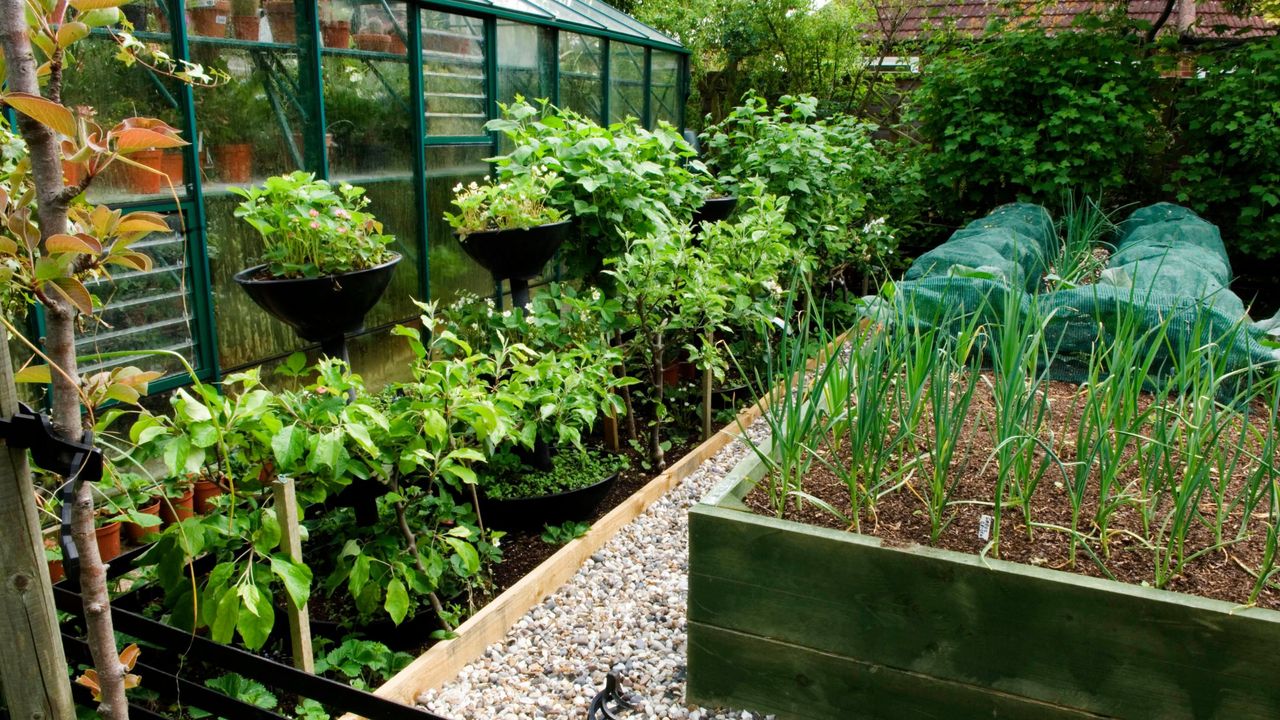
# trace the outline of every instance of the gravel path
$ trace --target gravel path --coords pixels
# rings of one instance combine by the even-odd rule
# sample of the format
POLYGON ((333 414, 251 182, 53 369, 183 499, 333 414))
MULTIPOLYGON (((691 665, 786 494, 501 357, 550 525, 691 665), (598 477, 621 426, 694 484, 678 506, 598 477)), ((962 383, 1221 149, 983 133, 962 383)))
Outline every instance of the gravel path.
MULTIPOLYGON (((509 633, 440 690, 423 693, 418 703, 446 717, 470 720, 585 720, 588 703, 603 685, 607 670, 619 671, 624 692, 631 694, 636 707, 623 717, 652 720, 758 720, 764 717, 748 712, 691 708, 684 705, 687 579, 687 510, 749 451, 741 441, 734 441, 666 494, 595 553, 569 582, 519 620, 509 633)), ((750 431, 753 437, 764 434, 761 422, 750 431)))

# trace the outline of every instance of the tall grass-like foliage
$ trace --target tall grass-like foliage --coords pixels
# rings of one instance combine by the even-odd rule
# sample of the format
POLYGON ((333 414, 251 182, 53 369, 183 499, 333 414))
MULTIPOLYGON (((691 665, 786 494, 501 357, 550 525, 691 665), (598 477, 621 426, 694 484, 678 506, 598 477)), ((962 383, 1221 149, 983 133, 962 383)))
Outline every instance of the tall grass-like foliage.
POLYGON ((1049 409, 1047 392, 1048 373, 1054 353, 1047 345, 1046 330, 1053 313, 1042 314, 1034 300, 1025 305, 1013 296, 1001 303, 1000 318, 989 330, 988 351, 992 368, 990 387, 994 402, 994 453, 998 477, 994 492, 993 521, 990 549, 993 555, 999 556, 1002 514, 1006 500, 1021 506, 1029 534, 1032 528, 1031 500, 1040 482, 1057 459, 1040 438, 1048 423, 1049 409))
POLYGON ((755 393, 765 404, 762 418, 770 433, 769 444, 756 442, 744 431, 742 436, 754 454, 767 469, 765 483, 770 505, 778 517, 782 517, 789 501, 795 504, 811 497, 804 493, 804 478, 815 464, 817 444, 826 433, 828 412, 821 392, 840 363, 825 352, 836 340, 825 328, 821 308, 808 302, 802 310, 796 307, 798 292, 790 292, 782 305, 781 318, 793 318, 792 322, 782 322, 783 328, 774 340, 773 334, 764 329, 759 334, 765 339, 766 351, 765 373, 756 373, 750 382, 755 393))

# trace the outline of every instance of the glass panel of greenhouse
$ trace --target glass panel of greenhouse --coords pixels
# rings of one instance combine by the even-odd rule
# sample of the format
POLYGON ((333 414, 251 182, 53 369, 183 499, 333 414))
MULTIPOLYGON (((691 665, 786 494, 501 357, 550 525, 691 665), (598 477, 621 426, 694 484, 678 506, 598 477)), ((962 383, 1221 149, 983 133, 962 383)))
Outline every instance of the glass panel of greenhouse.
MULTIPOLYGON (((444 219, 456 185, 482 179, 490 170, 489 159, 510 149, 506 139, 485 125, 518 97, 573 109, 601 123, 632 117, 649 128, 661 121, 681 126, 687 89, 687 52, 679 43, 597 0, 236 0, 226 16, 192 12, 182 0, 139 0, 124 9, 137 37, 169 54, 223 72, 229 80, 211 88, 191 88, 139 65, 127 67, 112 59, 115 48, 106 32, 84 44, 65 92, 69 103, 93 105, 103 119, 155 116, 182 130, 189 147, 134 155, 139 166, 113 166, 91 186, 89 199, 122 208, 154 210, 170 218, 173 234, 151 239, 154 271, 118 275, 114 286, 94 289, 104 299, 94 331, 83 335, 81 353, 108 353, 121 348, 169 349, 181 356, 206 380, 244 367, 273 363, 306 346, 290 329, 257 308, 232 277, 255 262, 262 248, 259 234, 233 215, 240 199, 232 190, 298 169, 365 187, 371 210, 396 238, 396 249, 404 256, 384 297, 367 318, 365 332, 350 343, 353 364, 373 382, 396 375, 402 345, 387 338, 392 325, 415 320, 414 298, 449 302, 462 293, 502 297, 490 276, 462 252, 444 219)), ((168 365, 170 386, 184 381, 176 356, 168 365)), ((97 364, 105 367, 137 361, 113 355, 97 364)))

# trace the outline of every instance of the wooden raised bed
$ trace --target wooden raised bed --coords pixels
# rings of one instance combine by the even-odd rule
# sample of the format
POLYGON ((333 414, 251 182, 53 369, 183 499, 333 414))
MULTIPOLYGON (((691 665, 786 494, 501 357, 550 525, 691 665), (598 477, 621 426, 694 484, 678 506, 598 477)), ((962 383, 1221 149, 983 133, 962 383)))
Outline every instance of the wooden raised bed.
POLYGON ((740 502, 763 475, 763 464, 752 454, 690 511, 688 702, 774 713, 780 718, 1028 718, 1177 718, 1272 719, 1280 717, 1280 686, 1274 672, 1280 640, 1280 611, 1237 607, 1230 603, 931 548, 883 546, 879 539, 754 515, 740 502))

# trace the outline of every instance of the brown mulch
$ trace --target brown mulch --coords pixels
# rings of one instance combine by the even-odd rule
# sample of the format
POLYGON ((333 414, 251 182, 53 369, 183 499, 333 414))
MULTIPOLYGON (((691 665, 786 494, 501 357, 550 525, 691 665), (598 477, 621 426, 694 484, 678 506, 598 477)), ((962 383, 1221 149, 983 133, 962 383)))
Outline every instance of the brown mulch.
MULTIPOLYGON (((998 473, 993 454, 994 401, 984 382, 978 382, 965 433, 956 452, 951 472, 958 480, 948 511, 952 520, 934 546, 979 555, 989 543, 979 538, 980 517, 992 514, 992 500, 998 473)), ((1061 471, 1055 463, 1030 498, 1031 521, 1036 525, 1029 534, 1022 505, 1005 504, 1002 511, 999 559, 1101 577, 1107 576, 1078 542, 1074 566, 1070 561, 1070 534, 1039 526, 1071 527, 1071 510, 1061 471)), ((809 524, 875 536, 888 545, 930 545, 930 524, 920 485, 932 468, 926 452, 932 445, 930 412, 926 407, 910 457, 925 456, 901 487, 880 497, 872 511, 864 508, 858 527, 851 527, 814 503, 789 502, 783 517, 809 524)), ((1246 604, 1265 550, 1267 501, 1264 496, 1249 524, 1247 540, 1208 552, 1187 565, 1182 574, 1172 578, 1164 589, 1246 604)), ((1136 538, 1145 537, 1140 512, 1133 502, 1120 507, 1110 520, 1107 548, 1103 548, 1092 522, 1100 493, 1092 476, 1081 512, 1080 532, 1095 536, 1089 546, 1114 579, 1134 584, 1154 584, 1155 553, 1136 538)), ((1047 387, 1051 415, 1041 439, 1053 446, 1070 474, 1075 457, 1074 438, 1084 387, 1053 381, 1047 387)), ((846 515, 851 515, 850 495, 845 480, 817 462, 803 481, 803 491, 825 501, 846 515)), ((1216 545, 1211 528, 1194 520, 1187 542, 1188 554, 1216 545)), ((760 515, 775 515, 763 482, 745 500, 760 515)), ((1256 605, 1280 610, 1280 590, 1264 588, 1256 605)), ((1229 498, 1243 487, 1249 467, 1240 464, 1231 477, 1229 498)), ((1236 537, 1242 512, 1237 508, 1225 523, 1224 538, 1236 537)), ((1138 469, 1131 464, 1117 482, 1121 487, 1138 482, 1138 469)), ((1265 412, 1253 414, 1250 423, 1264 428, 1265 412)), ((847 446, 834 451, 847 464, 849 457, 847 446)), ((1207 495, 1201 510, 1212 513, 1207 495)))

